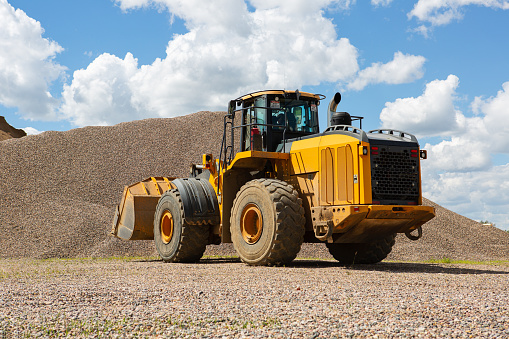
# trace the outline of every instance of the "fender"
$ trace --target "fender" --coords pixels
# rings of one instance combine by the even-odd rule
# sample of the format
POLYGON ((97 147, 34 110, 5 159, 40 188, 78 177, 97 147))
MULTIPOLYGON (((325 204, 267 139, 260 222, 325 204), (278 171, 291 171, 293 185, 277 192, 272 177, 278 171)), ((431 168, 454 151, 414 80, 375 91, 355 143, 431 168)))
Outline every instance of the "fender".
POLYGON ((216 225, 220 224, 220 214, 218 202, 216 194, 212 186, 207 179, 199 178, 179 178, 172 181, 180 193, 184 209, 184 218, 187 223, 196 225, 209 224, 216 225))

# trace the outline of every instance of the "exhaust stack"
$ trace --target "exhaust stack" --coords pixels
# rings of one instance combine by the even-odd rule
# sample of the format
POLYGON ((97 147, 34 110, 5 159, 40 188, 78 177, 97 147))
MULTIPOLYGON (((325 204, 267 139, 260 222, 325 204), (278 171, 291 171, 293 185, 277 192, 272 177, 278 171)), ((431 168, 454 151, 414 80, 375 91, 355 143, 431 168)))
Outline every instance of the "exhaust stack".
POLYGON ((331 100, 328 107, 328 118, 327 120, 328 126, 329 128, 332 124, 331 123, 332 114, 336 112, 337 107, 341 100, 341 95, 338 91, 331 100))
POLYGON ((352 125, 352 118, 349 113, 345 112, 336 112, 337 107, 341 99, 341 95, 338 91, 332 99, 329 104, 328 111, 328 127, 336 125, 348 125, 348 126, 352 125))

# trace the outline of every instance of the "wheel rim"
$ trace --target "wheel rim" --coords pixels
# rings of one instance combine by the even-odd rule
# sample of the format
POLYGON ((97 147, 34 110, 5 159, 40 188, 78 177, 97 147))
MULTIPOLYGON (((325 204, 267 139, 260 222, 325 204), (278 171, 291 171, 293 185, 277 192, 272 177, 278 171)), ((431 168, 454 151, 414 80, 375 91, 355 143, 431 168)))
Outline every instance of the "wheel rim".
POLYGON ((244 207, 242 212, 240 225, 241 229, 242 236, 245 242, 249 244, 253 244, 257 242, 260 238, 262 233, 263 226, 262 217, 261 213, 257 205, 253 204, 249 204, 244 207))
POLYGON ((169 211, 165 211, 161 219, 160 227, 161 229, 161 239, 163 243, 167 244, 171 241, 173 233, 174 224, 172 215, 169 211))

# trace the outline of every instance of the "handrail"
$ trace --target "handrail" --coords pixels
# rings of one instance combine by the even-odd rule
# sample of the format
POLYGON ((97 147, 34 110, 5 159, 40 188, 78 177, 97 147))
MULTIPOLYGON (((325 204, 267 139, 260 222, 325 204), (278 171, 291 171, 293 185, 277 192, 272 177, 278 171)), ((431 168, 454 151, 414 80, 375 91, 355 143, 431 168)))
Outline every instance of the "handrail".
POLYGON ((366 132, 359 128, 354 126, 348 125, 335 125, 327 127, 324 133, 337 131, 346 132, 359 135, 360 139, 360 140, 365 141, 369 140, 368 139, 366 132))
POLYGON ((390 129, 378 129, 377 130, 373 130, 369 131, 369 133, 374 133, 390 135, 394 135, 398 137, 409 139, 414 142, 417 142, 417 138, 412 134, 398 130, 390 129))

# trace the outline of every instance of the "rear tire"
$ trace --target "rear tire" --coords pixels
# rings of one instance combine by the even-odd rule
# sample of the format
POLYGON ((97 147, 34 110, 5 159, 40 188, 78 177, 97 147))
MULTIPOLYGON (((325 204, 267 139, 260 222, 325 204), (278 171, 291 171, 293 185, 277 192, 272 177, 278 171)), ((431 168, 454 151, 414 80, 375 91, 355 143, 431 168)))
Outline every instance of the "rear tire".
POLYGON ((396 234, 392 234, 378 241, 365 244, 358 244, 350 243, 346 244, 338 243, 327 243, 326 245, 331 255, 339 262, 344 265, 363 264, 374 264, 384 260, 391 251, 395 241, 396 234))
POLYGON ((185 222, 183 205, 178 190, 173 189, 165 192, 160 198, 157 205, 154 217, 154 239, 156 248, 161 258, 166 262, 178 262, 187 263, 199 261, 205 250, 208 241, 209 231, 207 225, 191 225, 185 222))
POLYGON ((293 186, 283 181, 272 179, 255 179, 247 183, 239 190, 233 204, 230 226, 233 244, 242 261, 250 265, 280 265, 289 263, 295 258, 301 247, 305 231, 305 225, 304 210, 302 206, 302 202, 293 186))

